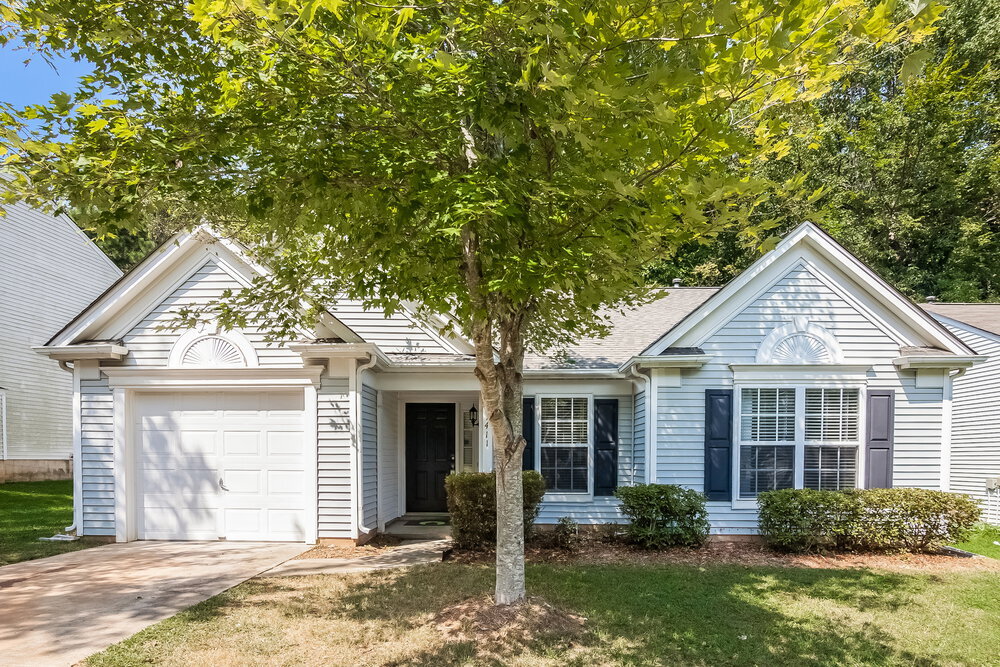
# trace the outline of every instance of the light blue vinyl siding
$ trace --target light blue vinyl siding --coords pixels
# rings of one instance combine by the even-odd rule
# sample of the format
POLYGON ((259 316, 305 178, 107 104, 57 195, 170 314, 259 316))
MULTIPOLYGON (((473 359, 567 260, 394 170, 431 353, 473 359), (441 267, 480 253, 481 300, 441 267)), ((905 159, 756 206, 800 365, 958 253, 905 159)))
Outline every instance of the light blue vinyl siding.
POLYGON ((351 443, 348 378, 324 378, 317 393, 318 441, 318 536, 322 538, 352 538, 351 459, 351 443))
POLYGON ((645 479, 646 437, 646 393, 644 390, 636 393, 634 400, 633 453, 634 483, 644 483, 645 479))
MULTIPOLYGON (((792 321, 792 317, 801 316, 825 328, 837 338, 847 364, 873 364, 868 376, 868 389, 895 389, 896 402, 893 474, 895 485, 940 488, 942 432, 941 426, 943 390, 917 388, 913 372, 899 372, 890 362, 898 356, 900 345, 875 323, 827 285, 804 265, 799 265, 785 275, 707 339, 701 346, 714 359, 701 368, 681 370, 681 387, 659 387, 657 397, 656 436, 656 482, 677 484, 700 491, 704 489, 704 457, 705 389, 733 387, 733 375, 729 364, 754 364, 757 350, 770 331, 792 321)), ((713 534, 747 534, 757 532, 756 509, 733 509, 730 502, 708 502, 713 534)))
POLYGON ((113 393, 105 376, 98 380, 80 380, 81 461, 77 463, 81 468, 83 524, 80 531, 81 535, 99 535, 106 536, 115 534, 114 449, 114 414, 113 393))
MULTIPOLYGON (((619 508, 619 501, 613 497, 595 497, 582 502, 556 502, 543 500, 536 524, 554 524, 562 517, 567 516, 582 524, 620 523, 624 520, 619 508)), ((633 463, 634 414, 632 396, 595 396, 595 398, 612 398, 618 400, 619 423, 618 484, 622 486, 631 484, 634 478, 633 463)), ((572 384, 567 384, 567 390, 571 391, 572 384)))
POLYGON ((361 398, 362 440, 362 490, 363 508, 362 512, 364 525, 369 528, 375 528, 378 518, 378 468, 377 445, 378 441, 377 424, 377 391, 369 386, 363 386, 361 398))
MULTIPOLYGON (((130 352, 121 363, 128 365, 163 366, 167 365, 172 346, 184 331, 174 328, 177 314, 181 308, 202 306, 223 297, 224 292, 228 289, 238 292, 244 287, 223 264, 213 259, 209 259, 149 313, 123 337, 123 342, 130 352)), ((291 365, 301 365, 301 357, 286 347, 266 340, 266 332, 259 327, 249 326, 240 330, 254 346, 260 366, 291 365)))

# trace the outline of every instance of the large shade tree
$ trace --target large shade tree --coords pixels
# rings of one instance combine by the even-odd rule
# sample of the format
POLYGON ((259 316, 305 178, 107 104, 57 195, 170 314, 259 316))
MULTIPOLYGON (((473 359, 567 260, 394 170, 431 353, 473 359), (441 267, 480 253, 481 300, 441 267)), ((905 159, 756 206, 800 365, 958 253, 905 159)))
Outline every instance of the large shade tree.
POLYGON ((428 313, 441 313, 474 342, 482 405, 493 436, 498 515, 496 603, 514 603, 525 596, 521 504, 522 368, 525 349, 544 349, 602 328, 598 309, 642 300, 640 268, 658 253, 740 221, 768 195, 768 183, 746 177, 747 166, 788 150, 787 108, 812 102, 855 65, 860 48, 922 39, 941 9, 918 0, 904 22, 892 19, 891 4, 857 0, 513 0, 509 1, 181 0, 20 0, 2 9, 4 39, 18 37, 43 54, 62 50, 94 63, 94 75, 42 107, 0 110, 8 170, 7 197, 72 203, 95 230, 136 228, 153 218, 208 222, 247 241, 274 273, 217 307, 228 325, 262 314, 281 332, 323 303, 347 295, 391 310, 415 301, 428 313))

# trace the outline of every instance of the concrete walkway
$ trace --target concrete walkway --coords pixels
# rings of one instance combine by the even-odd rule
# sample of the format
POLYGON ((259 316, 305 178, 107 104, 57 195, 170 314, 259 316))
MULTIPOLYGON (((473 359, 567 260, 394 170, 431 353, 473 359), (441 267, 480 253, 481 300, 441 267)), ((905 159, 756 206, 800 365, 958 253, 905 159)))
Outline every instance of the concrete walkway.
POLYGON ((301 544, 218 542, 137 542, 104 546, 0 567, 0 665, 68 666, 159 621, 238 584, 303 552, 309 546, 301 544))
POLYGON ((451 546, 451 540, 415 540, 403 542, 400 546, 381 554, 350 559, 332 558, 308 558, 287 561, 260 575, 266 577, 300 576, 319 574, 342 574, 396 568, 437 562, 441 562, 443 555, 451 546))

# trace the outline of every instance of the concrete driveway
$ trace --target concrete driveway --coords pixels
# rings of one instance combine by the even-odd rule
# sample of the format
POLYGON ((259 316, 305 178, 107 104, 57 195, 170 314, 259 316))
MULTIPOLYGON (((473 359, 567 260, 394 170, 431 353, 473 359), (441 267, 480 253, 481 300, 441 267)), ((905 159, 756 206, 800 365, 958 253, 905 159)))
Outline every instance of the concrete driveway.
POLYGON ((109 545, 0 567, 0 665, 70 665, 144 628, 284 562, 309 548, 302 544, 219 542, 135 542, 109 545))

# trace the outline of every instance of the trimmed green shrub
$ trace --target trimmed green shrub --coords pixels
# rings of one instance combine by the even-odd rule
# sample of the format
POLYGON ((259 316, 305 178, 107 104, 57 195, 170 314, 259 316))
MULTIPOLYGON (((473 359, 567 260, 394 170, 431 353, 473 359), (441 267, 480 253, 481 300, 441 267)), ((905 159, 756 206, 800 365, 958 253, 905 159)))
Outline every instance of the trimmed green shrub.
POLYGON ((559 519, 552 532, 552 541, 553 545, 560 549, 568 551, 574 551, 578 547, 580 542, 579 525, 577 521, 568 516, 564 516, 559 519))
MULTIPOLYGON (((452 537, 457 547, 478 550, 492 548, 496 543, 496 488, 495 473, 452 473, 446 479, 447 502, 452 526, 452 537)), ((545 492, 545 483, 541 474, 535 471, 524 471, 523 476, 523 505, 525 538, 529 536, 540 507, 540 503, 545 492)))
POLYGON ((614 492, 622 504, 622 512, 631 520, 626 530, 629 540, 644 548, 657 549, 673 546, 697 546, 703 544, 709 533, 705 496, 701 493, 675 485, 646 484, 619 488, 614 492))
POLYGON ((913 488, 848 491, 848 495, 861 496, 864 509, 853 531, 852 548, 859 550, 903 550, 920 552, 963 540, 980 519, 981 509, 977 502, 968 495, 913 488))
POLYGON ((857 525, 861 511, 861 503, 858 495, 809 489, 783 489, 762 493, 758 496, 759 512, 759 532, 770 545, 781 550, 795 552, 808 552, 826 548, 841 549, 848 547, 853 529, 857 525))
POLYGON ((787 551, 805 552, 823 549, 865 551, 925 551, 963 539, 979 519, 981 510, 973 499, 965 495, 922 489, 899 488, 839 491, 820 491, 808 489, 787 489, 762 493, 758 496, 760 533, 771 546, 787 551))

